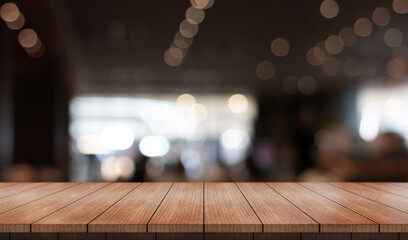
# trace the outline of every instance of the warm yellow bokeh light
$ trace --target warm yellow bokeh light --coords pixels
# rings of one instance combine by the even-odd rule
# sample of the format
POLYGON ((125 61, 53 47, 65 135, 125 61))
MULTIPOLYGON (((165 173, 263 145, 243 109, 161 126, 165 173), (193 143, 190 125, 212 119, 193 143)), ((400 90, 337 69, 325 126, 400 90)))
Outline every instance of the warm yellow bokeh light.
POLYGON ((336 35, 332 35, 328 37, 325 42, 325 48, 328 53, 333 54, 338 54, 343 50, 344 44, 341 38, 336 35))
POLYGON ((373 11, 372 15, 372 19, 375 24, 379 26, 385 26, 389 24, 391 20, 391 14, 389 10, 387 8, 383 7, 378 7, 373 11))
POLYGON ((34 30, 29 28, 21 30, 18 36, 18 40, 22 47, 27 48, 31 48, 35 46, 39 40, 38 41, 38 37, 34 30))
POLYGON ((202 22, 204 20, 205 14, 204 10, 195 8, 196 7, 191 7, 187 9, 186 13, 186 17, 187 21, 188 21, 193 24, 198 24, 202 22))
POLYGON ((17 20, 20 14, 18 7, 13 3, 9 3, 11 2, 3 4, 0 10, 0 15, 3 20, 7 22, 13 22, 17 20))
POLYGON ((182 21, 179 28, 180 32, 183 36, 187 38, 191 38, 195 36, 198 32, 199 27, 198 26, 197 24, 193 24, 186 20, 182 21))
POLYGON ((182 108, 187 107, 191 107, 195 105, 196 103, 196 99, 190 94, 183 94, 179 96, 176 101, 177 106, 182 108))
POLYGON ((236 113, 242 113, 246 111, 248 107, 248 98, 241 94, 235 94, 231 96, 228 101, 228 106, 231 112, 236 113))
POLYGON ((360 18, 355 22, 354 27, 354 31, 358 36, 362 37, 366 37, 370 35, 371 35, 373 28, 372 22, 367 18, 360 18))

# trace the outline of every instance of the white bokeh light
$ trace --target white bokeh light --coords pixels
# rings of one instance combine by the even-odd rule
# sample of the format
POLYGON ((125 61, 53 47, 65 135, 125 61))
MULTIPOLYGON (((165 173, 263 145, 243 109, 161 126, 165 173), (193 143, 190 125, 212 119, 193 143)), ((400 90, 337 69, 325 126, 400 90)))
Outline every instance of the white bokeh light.
POLYGON ((239 129, 229 129, 225 131, 224 131, 221 136, 221 144, 224 148, 231 149, 240 149, 244 148, 248 145, 250 140, 247 132, 243 130, 239 129))
POLYGON ((125 125, 117 124, 118 125, 113 125, 109 126, 102 130, 102 131, 99 136, 101 142, 104 147, 111 150, 125 150, 129 148, 133 145, 135 137, 134 134, 133 130, 129 127, 125 125))
POLYGON ((147 136, 143 138, 142 138, 139 144, 139 149, 141 153, 145 156, 150 157, 160 157, 165 155, 169 152, 170 148, 170 144, 168 140, 164 137, 160 136, 147 136))

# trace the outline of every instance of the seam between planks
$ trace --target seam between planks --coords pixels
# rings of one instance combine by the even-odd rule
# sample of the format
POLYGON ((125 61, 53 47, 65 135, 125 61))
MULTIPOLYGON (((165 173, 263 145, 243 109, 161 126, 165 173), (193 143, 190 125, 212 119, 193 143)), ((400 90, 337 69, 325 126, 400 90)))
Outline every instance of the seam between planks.
MULTIPOLYGON (((173 182, 169 189, 167 191, 165 195, 161 201, 160 202, 155 211, 154 211, 152 215, 146 224, 146 232, 148 232, 148 226, 151 220, 161 205, 162 203, 165 199, 170 191, 174 185, 174 182, 173 182)), ((156 240, 157 238, 157 231, 156 233, 156 240)))
MULTIPOLYGON (((108 183, 107 185, 103 186, 100 188, 87 194, 84 196, 76 200, 61 208, 45 216, 38 219, 32 223, 30 224, 30 232, 33 232, 31 231, 32 227, 32 224, 33 224, 53 214, 71 205, 96 192, 112 184, 113 183, 108 183)), ((81 183, 77 185, 74 186, 77 186, 81 184, 83 183, 81 183)))
POLYGON ((236 186, 244 198, 255 214, 260 222, 261 222, 262 226, 262 232, 264 232, 264 225, 262 221, 259 217, 258 215, 249 202, 244 194, 243 194, 242 190, 241 190, 236 182, 234 182, 236 186))
MULTIPOLYGON (((360 182, 356 184, 360 184, 370 188, 375 189, 379 191, 385 192, 398 196, 405 198, 408 198, 408 197, 404 196, 391 192, 381 189, 368 185, 364 184, 366 183, 364 183, 360 182)), ((398 185, 393 185, 396 186, 398 185)))
MULTIPOLYGON (((79 184, 76 184, 72 186, 62 189, 50 194, 46 195, 42 197, 26 203, 13 208, 0 213, 1 214, 5 213, 18 208, 22 206, 26 205, 39 200, 49 196, 60 192, 73 187, 78 185, 81 183, 77 183, 79 184)), ((30 233, 31 231, 31 226, 30 228, 30 233)), ((43 184, 42 186, 44 186, 43 184)))
POLYGON ((370 218, 363 215, 358 212, 347 207, 327 197, 322 194, 320 194, 320 193, 313 190, 299 183, 297 183, 301 186, 311 191, 316 193, 333 202, 351 211, 356 213, 361 216, 373 222, 378 225, 378 232, 380 232, 380 224, 377 222, 371 219, 370 218))
POLYGON ((120 201, 129 194, 137 188, 143 184, 141 183, 136 186, 137 187, 132 188, 129 192, 125 194, 111 205, 104 210, 89 222, 86 225, 86 232, 88 233, 89 224, 104 213, 109 209, 114 206, 114 205, 120 201))
POLYGON ((380 204, 384 206, 389 207, 404 213, 408 214, 408 212, 401 210, 391 206, 385 204, 372 199, 363 195, 358 194, 341 187, 336 186, 330 183, 327 183, 330 185, 338 188, 353 194, 359 196, 360 196, 369 200, 380 204))
MULTIPOLYGON (((47 185, 49 185, 52 183, 44 183, 43 185, 39 185, 39 186, 27 189, 23 191, 14 193, 6 196, 0 197, 0 199, 1 199, 11 196, 18 194, 34 189, 47 185)), ((16 183, 15 185, 17 185, 16 183)))
POLYGON ((299 207, 292 202, 288 199, 282 194, 276 190, 271 186, 265 182, 264 182, 266 185, 282 197, 298 209, 303 213, 310 218, 315 222, 318 224, 319 231, 318 231, 320 234, 320 226, 321 224, 316 220, 308 214, 305 212, 299 207))

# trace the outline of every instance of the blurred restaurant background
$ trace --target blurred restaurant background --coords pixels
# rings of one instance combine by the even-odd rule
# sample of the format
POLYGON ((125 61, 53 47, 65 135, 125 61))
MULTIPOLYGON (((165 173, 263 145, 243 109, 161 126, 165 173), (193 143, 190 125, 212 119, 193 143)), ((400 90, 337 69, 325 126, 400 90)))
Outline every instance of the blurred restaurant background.
POLYGON ((98 1, 94 0, 1 0, 0 8, 0 181, 404 181, 408 180, 408 0, 250 0, 151 0, 147 1, 117 0, 98 1))

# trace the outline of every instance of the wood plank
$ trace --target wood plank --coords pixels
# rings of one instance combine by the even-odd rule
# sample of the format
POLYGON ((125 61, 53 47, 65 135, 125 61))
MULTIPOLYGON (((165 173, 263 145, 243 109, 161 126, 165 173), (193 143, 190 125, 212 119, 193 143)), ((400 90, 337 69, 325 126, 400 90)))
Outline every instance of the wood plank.
POLYGON ((320 224, 320 232, 378 232, 378 224, 324 197, 296 183, 267 183, 273 188, 287 199, 320 224))
MULTIPOLYGON (((55 183, 51 184, 42 184, 41 186, 37 187, 5 197, 0 199, 0 214, 10 210, 26 204, 37 200, 55 193, 76 185, 80 183, 55 183)), ((33 186, 30 184, 31 188, 33 186)))
POLYGON ((87 195, 92 193, 107 185, 107 183, 82 183, 45 197, 38 200, 16 208, 0 215, 0 232, 30 232, 30 225, 40 219, 47 216, 60 209, 87 195))
POLYGON ((174 183, 174 184, 158 209, 148 224, 148 232, 203 232, 203 183, 174 183))
POLYGON ((88 196, 44 218, 32 224, 32 232, 87 232, 87 224, 98 216, 139 185, 141 183, 112 183, 99 191, 88 196))
POLYGON ((256 213, 263 223, 263 232, 319 232, 319 226, 316 222, 279 194, 265 183, 236 183, 256 213))
POLYGON ((408 182, 392 182, 391 184, 397 185, 405 188, 408 188, 408 182))
POLYGON ((2 188, 8 186, 15 185, 19 183, 17 182, 0 182, 0 188, 2 188))
POLYGON ((334 186, 327 183, 303 183, 301 184, 314 191, 315 191, 336 202, 380 224, 380 232, 408 232, 408 214, 405 213, 379 203, 360 196, 342 189, 334 186))
POLYGON ((390 193, 386 192, 376 189, 363 185, 356 183, 332 183, 330 184, 364 197, 383 204, 397 209, 408 213, 408 198, 407 198, 390 193))
POLYGON ((154 233, 107 233, 107 240, 156 240, 156 234, 154 233))
POLYGON ((398 233, 353 233, 352 236, 352 240, 398 240, 399 238, 398 233))
POLYGON ((262 232, 262 224, 252 209, 239 190, 235 183, 205 183, 205 202, 204 200, 205 208, 204 207, 205 215, 205 232, 262 232))
POLYGON ((359 183, 376 189, 383 191, 391 193, 404 197, 408 198, 408 188, 401 187, 401 186, 390 183, 359 183))
POLYGON ((301 234, 299 233, 255 233, 254 236, 254 240, 301 240, 301 234))
POLYGON ((144 183, 133 191, 105 212, 90 223, 88 227, 89 232, 147 232, 147 224, 170 188, 173 183, 144 183))
POLYGON ((3 198, 9 196, 26 191, 32 189, 48 184, 50 183, 20 183, 16 184, 13 184, 4 186, 1 188, 0 189, 0 198, 3 198))

